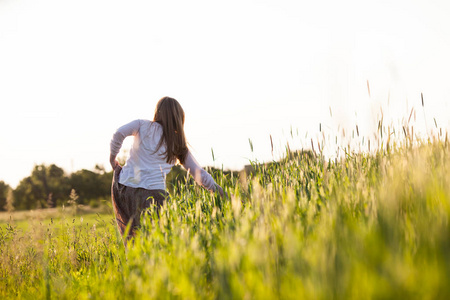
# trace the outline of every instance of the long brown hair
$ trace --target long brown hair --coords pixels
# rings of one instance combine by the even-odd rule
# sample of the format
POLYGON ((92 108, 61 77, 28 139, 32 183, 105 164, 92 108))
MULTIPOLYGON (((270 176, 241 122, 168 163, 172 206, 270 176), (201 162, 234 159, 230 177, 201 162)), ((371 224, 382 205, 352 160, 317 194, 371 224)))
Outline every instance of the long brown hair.
POLYGON ((165 142, 166 148, 166 161, 169 163, 175 163, 177 158, 183 165, 188 151, 187 144, 184 132, 184 128, 185 114, 180 104, 174 98, 168 97, 163 97, 158 102, 156 106, 153 121, 162 125, 163 135, 156 149, 159 149, 165 142))

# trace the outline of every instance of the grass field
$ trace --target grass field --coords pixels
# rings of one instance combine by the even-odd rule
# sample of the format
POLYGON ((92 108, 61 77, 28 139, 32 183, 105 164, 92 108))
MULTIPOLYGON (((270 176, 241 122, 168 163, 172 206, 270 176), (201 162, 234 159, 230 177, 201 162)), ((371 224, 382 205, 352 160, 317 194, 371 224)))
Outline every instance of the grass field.
POLYGON ((76 211, 71 207, 61 208, 63 207, 40 209, 26 211, 0 212, 0 230, 5 230, 10 225, 12 225, 16 231, 24 232, 36 227, 46 225, 53 226, 53 224, 69 223, 81 225, 90 223, 92 225, 101 220, 108 220, 109 223, 113 218, 113 211, 110 205, 104 204, 100 207, 94 208, 87 206, 79 206, 76 211))
POLYGON ((54 219, 45 218, 29 227, 3 221, 0 225, 0 297, 4 299, 20 298, 31 299, 142 299, 165 298, 190 299, 359 299, 387 298, 396 299, 450 299, 450 156, 448 143, 438 140, 415 143, 414 148, 407 140, 401 145, 381 149, 371 154, 348 153, 340 160, 327 160, 318 154, 312 157, 302 155, 273 164, 255 166, 253 177, 223 177, 220 172, 213 175, 232 197, 226 201, 195 186, 183 186, 179 195, 171 197, 157 218, 154 210, 144 217, 142 229, 134 241, 125 248, 109 215, 75 215, 63 213, 54 219))

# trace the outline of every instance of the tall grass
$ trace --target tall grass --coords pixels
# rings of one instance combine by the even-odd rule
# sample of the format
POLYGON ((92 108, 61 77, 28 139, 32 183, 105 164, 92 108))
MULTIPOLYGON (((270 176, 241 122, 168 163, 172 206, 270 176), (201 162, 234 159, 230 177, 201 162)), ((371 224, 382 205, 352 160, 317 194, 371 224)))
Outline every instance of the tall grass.
POLYGON ((435 140, 397 145, 393 144, 370 154, 347 153, 342 159, 328 160, 320 154, 301 153, 272 164, 256 165, 253 175, 225 176, 219 171, 213 175, 231 197, 225 201, 188 182, 172 195, 158 215, 153 209, 143 216, 142 227, 133 242, 124 247, 113 222, 99 220, 92 224, 71 224, 72 217, 58 223, 36 226, 25 232, 20 232, 11 225, 0 227, 0 298, 66 298, 89 299, 117 298, 136 299, 169 298, 192 299, 244 299, 416 298, 425 299, 450 298, 450 223, 450 149, 446 142, 435 140))

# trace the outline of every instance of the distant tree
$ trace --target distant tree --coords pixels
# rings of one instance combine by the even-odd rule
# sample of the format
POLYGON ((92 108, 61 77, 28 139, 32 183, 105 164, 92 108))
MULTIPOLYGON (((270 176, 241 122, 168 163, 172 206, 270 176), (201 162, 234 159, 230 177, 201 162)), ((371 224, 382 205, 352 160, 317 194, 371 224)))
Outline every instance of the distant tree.
POLYGON ((24 178, 13 192, 17 210, 18 209, 32 209, 60 205, 64 202, 70 191, 68 183, 68 179, 63 169, 53 164, 49 166, 43 165, 36 165, 33 170, 31 176, 24 178))
POLYGON ((11 212, 14 211, 14 204, 13 189, 11 188, 9 188, 7 193, 5 209, 7 212, 11 212))
POLYGON ((78 202, 80 204, 87 204, 92 200, 105 199, 110 197, 110 191, 112 176, 112 172, 105 172, 105 170, 102 166, 96 165, 94 171, 83 169, 71 174, 69 181, 70 186, 77 191, 78 197, 79 197, 78 202))
POLYGON ((3 181, 0 181, 0 211, 2 211, 6 210, 7 201, 8 191, 10 190, 10 186, 3 181))
POLYGON ((34 194, 32 191, 33 189, 33 185, 31 179, 31 177, 27 177, 23 179, 22 179, 16 188, 13 192, 13 196, 16 201, 15 200, 16 205, 16 209, 23 210, 27 209, 31 209, 35 207, 35 203, 34 194))

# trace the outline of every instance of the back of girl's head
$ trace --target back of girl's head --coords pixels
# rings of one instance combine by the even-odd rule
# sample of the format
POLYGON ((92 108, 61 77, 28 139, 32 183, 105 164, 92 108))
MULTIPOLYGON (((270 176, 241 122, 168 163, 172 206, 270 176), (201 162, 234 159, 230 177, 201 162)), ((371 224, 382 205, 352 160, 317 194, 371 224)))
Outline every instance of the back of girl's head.
POLYGON ((162 125, 163 131, 163 136, 157 148, 161 147, 162 143, 166 143, 166 161, 169 163, 174 163, 177 159, 182 163, 183 163, 188 152, 184 129, 185 114, 179 102, 173 98, 169 97, 163 97, 158 102, 156 106, 153 121, 162 125))

